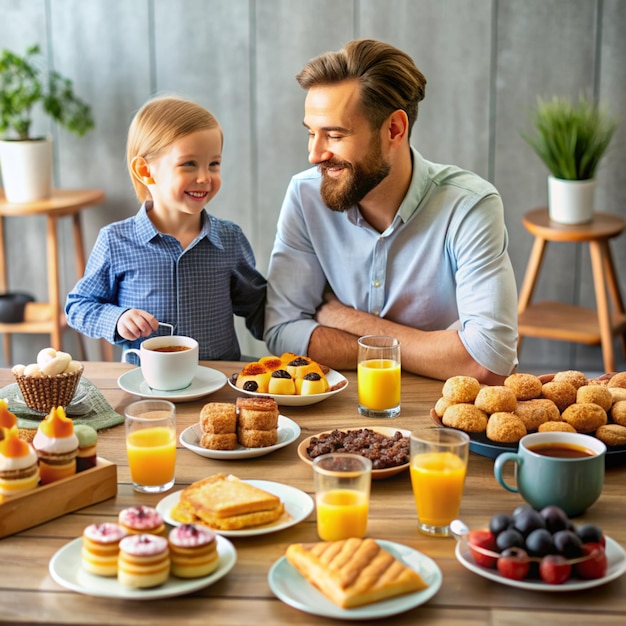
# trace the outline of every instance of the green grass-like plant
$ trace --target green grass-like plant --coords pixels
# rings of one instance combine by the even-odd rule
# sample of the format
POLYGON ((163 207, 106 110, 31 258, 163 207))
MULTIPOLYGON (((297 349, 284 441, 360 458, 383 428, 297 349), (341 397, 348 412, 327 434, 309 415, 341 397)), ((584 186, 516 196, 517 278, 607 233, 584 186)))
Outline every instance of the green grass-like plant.
POLYGON ((530 117, 536 134, 521 133, 522 137, 532 148, 540 158, 554 177, 569 180, 586 180, 594 178, 598 164, 608 148, 618 124, 617 120, 606 113, 593 101, 581 95, 576 103, 565 97, 555 97, 548 102, 538 98, 536 107, 530 117))
POLYGON ((33 109, 35 105, 40 104, 47 115, 67 130, 79 136, 83 135, 95 126, 90 107, 74 93, 72 82, 55 71, 44 72, 38 62, 41 55, 39 46, 35 45, 28 48, 22 57, 8 50, 3 50, 0 56, 0 133, 6 134, 6 138, 21 140, 31 139, 31 129, 33 109))

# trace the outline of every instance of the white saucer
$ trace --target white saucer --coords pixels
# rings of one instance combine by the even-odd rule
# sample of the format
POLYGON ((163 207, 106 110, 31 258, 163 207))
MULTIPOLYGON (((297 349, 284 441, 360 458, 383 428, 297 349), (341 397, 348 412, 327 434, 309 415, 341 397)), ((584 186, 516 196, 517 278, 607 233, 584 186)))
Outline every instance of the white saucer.
MULTIPOLYGON (((285 511, 279 519, 269 524, 237 530, 226 530, 211 528, 214 533, 234 538, 261 535, 279 531, 295 525, 306 519, 312 512, 314 508, 313 498, 306 493, 294 487, 275 482, 262 480, 245 480, 245 482, 279 497, 284 504, 285 511)), ((178 491, 168 495, 157 504, 156 508, 166 523, 177 527, 181 523, 171 518, 171 511, 178 502, 182 491, 178 491)))
POLYGON ((299 437, 301 430, 298 424, 289 418, 279 414, 278 420, 277 437, 277 443, 271 446, 256 448, 248 448, 240 445, 236 450, 213 450, 202 447, 199 443, 202 435, 200 424, 197 423, 185 429, 180 435, 179 439, 182 445, 193 452, 206 458, 222 460, 234 459, 238 460, 258 457, 266 455, 291 443, 299 437))
POLYGON ((164 399, 175 401, 191 401, 213 393, 223 387, 226 383, 226 376, 218 370, 199 365, 195 376, 191 384, 187 388, 171 391, 157 390, 150 388, 144 379, 140 367, 126 372, 119 377, 117 382, 119 387, 126 392, 145 398, 164 399))
POLYGON ((164 584, 157 587, 145 589, 139 589, 127 587, 119 583, 116 577, 105 577, 93 575, 84 570, 81 563, 82 559, 81 553, 82 541, 81 537, 75 539, 58 550, 49 562, 49 570, 51 577, 60 585, 71 590, 87 595, 135 600, 146 600, 179 596, 211 585, 226 575, 236 563, 236 551, 231 542, 223 537, 216 536, 219 559, 218 568, 212 573, 207 576, 194 579, 181 579, 171 576, 164 584))
POLYGON ((338 619, 363 621, 391 616, 409 610, 426 602, 436 594, 442 583, 442 574, 436 563, 425 555, 405 545, 383 540, 377 540, 380 546, 417 572, 428 586, 426 589, 360 607, 349 609, 343 609, 336 605, 311 584, 283 557, 276 561, 269 571, 268 580, 271 590, 280 600, 293 607, 310 614, 338 619))

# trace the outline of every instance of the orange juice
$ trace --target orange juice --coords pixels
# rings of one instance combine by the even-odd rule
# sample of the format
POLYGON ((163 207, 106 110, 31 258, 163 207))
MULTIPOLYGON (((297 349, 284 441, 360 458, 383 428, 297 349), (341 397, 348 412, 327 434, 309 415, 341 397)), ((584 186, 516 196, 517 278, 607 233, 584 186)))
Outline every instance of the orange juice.
POLYGON ((332 541, 355 537, 360 538, 365 536, 367 528, 368 512, 368 499, 365 493, 347 489, 335 489, 317 495, 316 501, 317 509, 317 528, 319 537, 324 541, 332 541))
POLYGON ((130 471, 133 482, 143 485, 156 486, 165 484, 172 480, 175 472, 176 444, 174 431, 169 428, 160 426, 158 427, 145 428, 133 431, 127 434, 126 442, 130 471))
POLYGON ((400 383, 401 379, 400 364, 396 361, 389 359, 371 359, 358 363, 358 396, 360 405, 369 409, 378 411, 397 407, 400 403, 400 383))
POLYGON ((466 470, 466 466, 463 460, 456 455, 449 452, 427 452, 413 456, 410 469, 412 486, 415 499, 419 522, 431 526, 444 527, 457 517, 460 507, 466 470))

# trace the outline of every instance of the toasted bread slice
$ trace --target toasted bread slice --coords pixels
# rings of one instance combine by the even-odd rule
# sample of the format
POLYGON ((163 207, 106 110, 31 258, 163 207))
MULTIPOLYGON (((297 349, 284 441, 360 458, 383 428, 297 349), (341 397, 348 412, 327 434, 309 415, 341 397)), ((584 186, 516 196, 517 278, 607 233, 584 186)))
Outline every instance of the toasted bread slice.
POLYGON ((178 521, 187 521, 191 518, 217 528, 229 528, 233 529, 270 522, 279 517, 285 509, 280 498, 241 480, 232 475, 216 474, 194 483, 182 491, 180 499, 173 512, 174 518, 178 521))
POLYGON ((303 544, 292 544, 287 549, 286 558, 306 579, 332 601, 342 608, 351 608, 376 602, 393 597, 425 589, 427 585, 417 572, 402 563, 372 539, 351 538, 346 540, 303 544))
POLYGON ((184 504, 180 502, 173 510, 171 514, 173 519, 182 523, 191 523, 202 524, 218 530, 235 530, 269 524, 279 519, 284 513, 284 506, 282 502, 274 509, 220 518, 209 514, 204 511, 198 513, 184 504))

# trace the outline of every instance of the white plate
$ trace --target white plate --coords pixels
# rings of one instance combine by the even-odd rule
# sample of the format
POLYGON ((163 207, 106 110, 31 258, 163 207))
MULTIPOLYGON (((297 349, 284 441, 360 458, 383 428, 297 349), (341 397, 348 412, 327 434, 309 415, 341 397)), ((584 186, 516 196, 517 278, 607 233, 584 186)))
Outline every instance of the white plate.
POLYGON ((418 572, 428 587, 424 590, 363 606, 350 609, 342 609, 336 605, 311 584, 283 557, 274 563, 268 574, 268 581, 271 589, 278 598, 290 606, 305 612, 320 616, 348 620, 365 620, 381 618, 407 611, 426 602, 437 593, 442 583, 442 574, 436 563, 425 555, 407 546, 389 541, 377 540, 380 546, 387 550, 406 565, 418 572))
POLYGON ((183 389, 172 391, 155 390, 149 387, 143 377, 140 366, 119 376, 117 383, 119 387, 126 392, 145 398, 164 399, 175 401, 191 401, 213 393, 223 387, 226 383, 226 376, 217 370, 199 365, 195 376, 191 384, 183 389))
POLYGON ((469 570, 483 577, 506 585, 523 589, 553 592, 565 592, 583 590, 603 585, 621 576, 626 570, 626 553, 620 545, 607 536, 605 550, 608 561, 607 573, 604 577, 590 580, 572 578, 562 584, 550 584, 535 580, 513 580, 500 575, 498 571, 490 569, 477 565, 466 547, 461 547, 461 542, 457 542, 455 553, 459 562, 469 570))
MULTIPOLYGON (((266 534, 282 530, 295 525, 306 519, 312 512, 314 508, 314 501, 308 494, 294 487, 271 481, 257 480, 246 480, 243 481, 277 496, 281 499, 285 507, 285 513, 276 521, 265 525, 237 530, 226 530, 211 528, 214 533, 230 537, 245 537, 266 534)), ((176 527, 181 523, 171 518, 171 510, 178 503, 182 490, 168 495, 157 504, 156 508, 166 522, 176 527)))
POLYGON ((279 415, 278 422, 277 443, 271 446, 256 448, 248 448, 240 445, 236 450, 213 450, 204 448, 199 443, 202 435, 200 424, 195 424, 187 428, 181 433, 179 438, 182 445, 198 455, 208 458, 222 460, 234 459, 238 460, 258 457, 266 455, 291 443, 299 437, 301 430, 297 423, 283 415, 279 415))
POLYGON ((135 589, 121 585, 115 577, 102 577, 91 574, 83 569, 81 552, 82 546, 82 537, 75 539, 57 551, 50 561, 49 570, 51 577, 60 585, 71 590, 87 595, 135 600, 146 600, 179 596, 211 585, 226 575, 236 563, 236 550, 230 541, 217 535, 217 548, 219 556, 219 564, 217 569, 207 576, 194 579, 180 579, 172 576, 161 586, 145 589, 135 589))
POLYGON ((326 375, 327 380, 330 388, 342 382, 343 386, 335 390, 320 394, 304 395, 294 395, 274 394, 251 392, 236 387, 231 378, 228 378, 228 383, 235 391, 249 396, 270 397, 274 399, 278 405, 285 406, 305 406, 318 403, 346 389, 348 385, 348 380, 341 374, 334 370, 330 369, 326 375))

